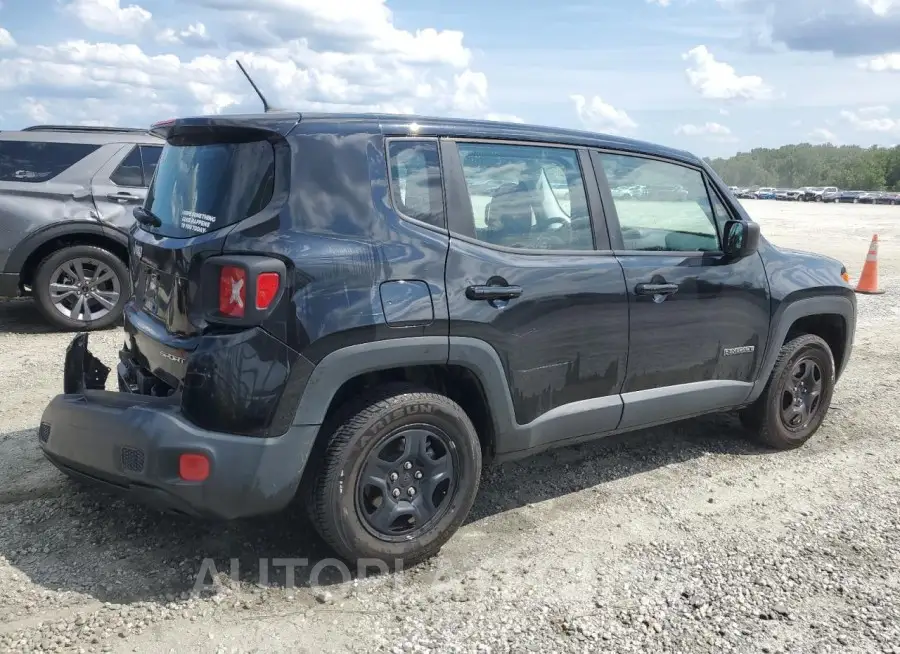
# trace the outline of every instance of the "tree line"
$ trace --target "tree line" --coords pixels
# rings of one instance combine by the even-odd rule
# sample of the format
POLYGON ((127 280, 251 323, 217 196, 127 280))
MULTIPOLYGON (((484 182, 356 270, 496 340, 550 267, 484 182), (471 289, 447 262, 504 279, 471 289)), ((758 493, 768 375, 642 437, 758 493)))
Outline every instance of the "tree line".
POLYGON ((819 145, 802 143, 776 148, 757 148, 747 152, 741 152, 729 158, 707 158, 706 160, 727 184, 741 188, 756 187, 797 188, 807 186, 834 186, 846 190, 878 191, 885 190, 900 190, 900 145, 889 148, 876 146, 866 148, 853 145, 836 146, 831 144, 819 145))

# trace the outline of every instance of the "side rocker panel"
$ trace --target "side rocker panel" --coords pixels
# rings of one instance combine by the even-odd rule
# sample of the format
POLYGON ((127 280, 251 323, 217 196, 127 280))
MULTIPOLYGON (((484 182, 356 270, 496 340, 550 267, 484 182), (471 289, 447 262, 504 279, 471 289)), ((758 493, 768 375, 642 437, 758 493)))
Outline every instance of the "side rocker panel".
POLYGON ((808 298, 786 303, 780 313, 773 318, 768 348, 757 378, 746 400, 747 404, 755 401, 763 391, 776 361, 782 345, 792 325, 799 319, 809 316, 827 314, 835 314, 843 317, 847 325, 844 353, 840 366, 836 371, 836 378, 840 377, 850 357, 854 339, 856 316, 855 308, 852 301, 846 297, 835 295, 829 296, 808 298))

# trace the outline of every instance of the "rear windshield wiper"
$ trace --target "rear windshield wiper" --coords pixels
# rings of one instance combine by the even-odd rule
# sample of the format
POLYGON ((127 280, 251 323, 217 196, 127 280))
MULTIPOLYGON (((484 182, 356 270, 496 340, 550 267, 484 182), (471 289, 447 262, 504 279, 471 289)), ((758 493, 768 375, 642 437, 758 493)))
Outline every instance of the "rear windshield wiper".
POLYGON ((159 228, 162 224, 161 219, 149 210, 142 206, 138 206, 134 208, 133 213, 134 218, 141 224, 145 226, 155 227, 159 228))

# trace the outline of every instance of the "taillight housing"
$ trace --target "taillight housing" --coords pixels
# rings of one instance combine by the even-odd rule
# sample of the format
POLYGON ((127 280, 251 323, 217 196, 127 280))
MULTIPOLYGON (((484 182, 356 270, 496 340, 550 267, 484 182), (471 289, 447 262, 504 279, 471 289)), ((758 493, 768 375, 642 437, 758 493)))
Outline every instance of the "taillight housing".
POLYGON ((212 257, 204 263, 200 281, 200 294, 204 299, 205 317, 208 322, 245 325, 258 324, 274 310, 284 293, 287 276, 287 268, 281 260, 269 257, 250 255, 228 255, 212 257))
POLYGON ((245 315, 247 271, 239 266, 226 265, 220 268, 219 281, 219 312, 226 316, 240 318, 245 315))

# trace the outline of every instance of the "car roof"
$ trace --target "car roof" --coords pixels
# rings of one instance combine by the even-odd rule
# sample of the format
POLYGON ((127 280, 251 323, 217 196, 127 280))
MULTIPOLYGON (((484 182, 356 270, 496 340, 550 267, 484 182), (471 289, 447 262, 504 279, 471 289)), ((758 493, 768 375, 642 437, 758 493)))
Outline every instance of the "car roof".
POLYGON ((302 112, 300 122, 315 121, 338 123, 351 122, 369 124, 386 135, 456 136, 462 138, 498 138, 514 140, 537 140, 579 146, 607 148, 675 158, 698 165, 702 160, 693 153, 655 143, 606 133, 516 122, 443 117, 413 114, 302 112))
POLYGON ((35 125, 21 130, 0 132, 0 141, 44 142, 63 143, 82 143, 97 144, 116 143, 165 144, 160 138, 150 133, 148 129, 132 128, 104 127, 61 125, 35 125))
POLYGON ((339 126, 353 123, 357 129, 389 136, 450 136, 462 138, 502 139, 528 141, 542 141, 577 146, 604 148, 667 157, 695 165, 702 165, 702 159, 692 153, 655 143, 605 133, 515 122, 431 116, 416 114, 311 112, 272 111, 268 113, 233 115, 189 116, 163 121, 153 126, 161 136, 179 125, 228 125, 266 123, 284 135, 290 132, 297 124, 309 127, 317 124, 339 126))

